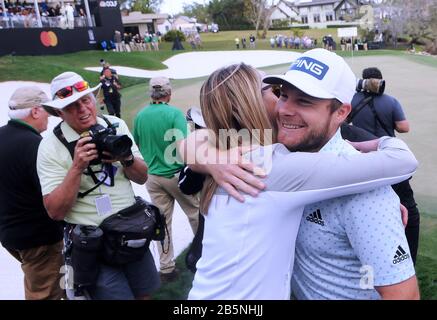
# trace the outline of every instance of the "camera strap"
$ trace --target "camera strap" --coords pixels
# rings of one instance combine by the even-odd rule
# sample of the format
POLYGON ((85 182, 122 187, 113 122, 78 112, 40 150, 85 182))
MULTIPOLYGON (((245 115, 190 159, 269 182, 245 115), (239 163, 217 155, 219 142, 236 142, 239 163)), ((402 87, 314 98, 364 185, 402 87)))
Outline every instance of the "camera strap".
MULTIPOLYGON (((376 121, 387 134, 388 136, 392 136, 385 125, 379 117, 375 109, 374 104, 374 100, 372 99, 369 104, 369 106, 374 116, 376 121)), ((375 132, 376 130, 376 125, 375 127, 375 132)), ((373 133, 376 135, 376 132, 373 133)))
MULTIPOLYGON (((83 198, 104 183, 108 176, 110 177, 110 186, 114 186, 114 172, 111 164, 104 164, 104 169, 98 171, 94 171, 89 165, 86 169, 85 175, 90 176, 95 184, 92 188, 84 192, 78 192, 78 197, 83 198), (96 173, 103 173, 104 177, 100 179, 96 177, 96 173)), ((69 152, 73 160, 74 158, 74 151, 77 141, 68 142, 65 137, 61 129, 61 121, 53 130, 53 132, 58 139, 66 148, 69 152)), ((103 119, 106 123, 108 127, 112 127, 116 129, 116 128, 107 118, 102 115, 98 116, 103 119)))
POLYGON ((356 108, 354 108, 352 112, 349 115, 346 120, 347 123, 351 123, 355 117, 363 108, 369 104, 369 102, 373 101, 374 96, 370 95, 366 95, 358 104, 356 108))

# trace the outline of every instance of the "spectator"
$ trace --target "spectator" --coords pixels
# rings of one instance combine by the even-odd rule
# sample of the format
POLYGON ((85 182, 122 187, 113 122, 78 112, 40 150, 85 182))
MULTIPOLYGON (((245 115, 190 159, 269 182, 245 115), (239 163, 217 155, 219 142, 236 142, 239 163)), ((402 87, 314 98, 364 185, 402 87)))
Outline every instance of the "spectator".
POLYGON ((74 29, 74 10, 73 6, 69 3, 68 3, 65 8, 66 22, 68 30, 69 29, 74 29))
POLYGON ((152 46, 155 51, 159 51, 159 37, 155 34, 152 35, 152 41, 151 39, 152 46))
POLYGON ((275 38, 272 36, 270 39, 270 45, 273 50, 275 46, 275 38))
POLYGON ((129 35, 126 33, 124 33, 123 39, 124 51, 129 52, 133 51, 132 50, 130 46, 131 39, 129 35))
POLYGON ((342 37, 340 41, 341 49, 343 51, 347 50, 346 49, 346 40, 342 37))
POLYGON ((251 49, 255 49, 256 47, 256 39, 254 35, 252 34, 251 34, 249 39, 250 41, 250 47, 251 49))
POLYGON ((178 181, 179 171, 185 166, 181 163, 169 160, 167 150, 175 141, 180 134, 179 140, 187 135, 187 124, 184 114, 178 109, 168 104, 171 99, 172 89, 168 78, 162 77, 150 79, 150 94, 152 102, 138 113, 134 121, 134 137, 149 168, 149 179, 146 185, 153 203, 160 209, 166 220, 169 233, 165 240, 164 248, 169 247, 168 253, 164 253, 160 247, 160 274, 163 282, 175 280, 179 274, 179 270, 175 266, 172 238, 172 219, 175 200, 179 203, 189 220, 193 233, 197 231, 198 221, 198 212, 199 200, 197 196, 186 196, 178 189, 178 181), (173 131, 173 138, 171 142, 163 138, 173 131))
POLYGON ((0 241, 7 251, 20 262, 24 275, 25 299, 30 300, 51 299, 58 300, 63 297, 63 291, 59 285, 61 275, 60 270, 63 263, 62 256, 62 225, 49 217, 43 203, 40 184, 36 170, 37 151, 42 138, 39 134, 47 129, 48 115, 41 104, 49 100, 46 94, 36 86, 27 86, 15 90, 9 101, 9 115, 11 119, 8 124, 0 128, 0 171, 1 175, 0 184, 0 241))
POLYGON ((121 52, 124 51, 123 45, 122 43, 122 39, 121 32, 117 30, 115 30, 114 35, 114 40, 117 52, 121 52))

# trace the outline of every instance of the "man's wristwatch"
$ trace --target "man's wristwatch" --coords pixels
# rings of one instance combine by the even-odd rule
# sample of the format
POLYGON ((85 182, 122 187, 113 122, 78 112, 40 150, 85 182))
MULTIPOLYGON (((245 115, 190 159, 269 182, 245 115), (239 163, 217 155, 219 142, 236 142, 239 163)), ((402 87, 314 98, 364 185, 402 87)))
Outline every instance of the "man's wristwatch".
POLYGON ((131 166, 132 165, 133 165, 135 157, 133 156, 135 155, 131 155, 130 157, 124 160, 122 160, 120 161, 122 165, 122 166, 126 168, 131 166))

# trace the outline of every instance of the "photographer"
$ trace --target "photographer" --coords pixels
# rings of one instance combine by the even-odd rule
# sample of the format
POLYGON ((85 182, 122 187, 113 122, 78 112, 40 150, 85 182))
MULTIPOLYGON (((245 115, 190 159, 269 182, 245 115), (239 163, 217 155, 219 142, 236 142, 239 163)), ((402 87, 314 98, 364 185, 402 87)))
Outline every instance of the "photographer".
MULTIPOLYGON (((348 121, 352 121, 354 126, 361 128, 369 132, 378 137, 387 136, 395 137, 395 131, 401 133, 407 133, 410 129, 409 123, 399 102, 393 97, 384 93, 385 85, 381 71, 377 68, 365 68, 362 74, 363 80, 358 81, 357 92, 352 99, 352 111, 348 121)), ((418 249, 420 217, 416 202, 415 201, 413 191, 408 180, 392 186, 394 190, 400 198, 401 202, 408 210, 408 223, 405 231, 414 264, 415 264, 418 249)))
MULTIPOLYGON (((135 144, 132 145, 132 137, 125 122, 120 119, 109 116, 103 119, 96 116, 96 100, 94 94, 101 85, 91 88, 81 76, 72 72, 65 72, 54 78, 51 83, 52 101, 44 103, 46 110, 53 115, 62 118, 63 122, 41 142, 38 152, 37 168, 42 190, 44 204, 50 217, 55 220, 63 220, 67 222, 66 235, 67 253, 78 227, 84 234, 88 232, 97 239, 99 225, 104 232, 103 245, 104 250, 112 230, 106 231, 103 227, 107 221, 135 208, 136 201, 130 180, 143 185, 147 179, 147 167, 135 144), (115 128, 120 137, 107 133, 115 128), (113 148, 113 155, 107 151, 113 148), (109 143, 118 139, 118 143, 109 143)), ((103 256, 104 260, 98 260, 92 271, 97 270, 95 279, 86 284, 86 291, 91 299, 144 299, 159 286, 159 280, 155 265, 147 243, 143 245, 138 244, 136 248, 143 254, 134 261, 120 265, 106 258, 100 246, 96 244, 97 249, 92 251, 85 248, 86 255, 83 261, 79 259, 76 264, 80 269, 73 268, 75 285, 80 270, 86 276, 93 273, 81 270, 93 259, 97 261, 97 257, 103 256)), ((129 245, 129 240, 115 248, 121 252, 129 245)), ((73 266, 76 253, 84 253, 73 245, 73 266)), ((80 244, 82 245, 98 243, 90 238, 80 244)))
POLYGON ((353 124, 370 132, 379 137, 388 135, 394 137, 396 131, 400 133, 405 133, 409 132, 409 123, 406 118, 400 103, 393 97, 383 93, 385 84, 380 70, 376 68, 368 68, 363 70, 363 80, 371 80, 367 82, 360 81, 360 83, 368 84, 366 88, 362 88, 354 96, 352 103, 352 114, 356 112, 356 114, 353 118, 353 124), (367 97, 372 98, 368 104, 358 112, 357 107, 359 102, 367 97), (381 81, 374 81, 376 79, 381 81))
POLYGON ((102 67, 102 69, 100 73, 100 80, 104 79, 105 76, 104 73, 105 70, 108 69, 111 71, 112 76, 116 78, 118 81, 119 77, 116 70, 112 68, 111 68, 110 64, 105 61, 104 59, 100 59, 100 64, 102 67))
POLYGON ((109 115, 114 115, 119 118, 121 118, 120 110, 121 106, 121 95, 119 91, 121 89, 121 85, 117 77, 108 66, 102 72, 103 74, 100 81, 103 92, 104 98, 104 102, 107 108, 109 115))

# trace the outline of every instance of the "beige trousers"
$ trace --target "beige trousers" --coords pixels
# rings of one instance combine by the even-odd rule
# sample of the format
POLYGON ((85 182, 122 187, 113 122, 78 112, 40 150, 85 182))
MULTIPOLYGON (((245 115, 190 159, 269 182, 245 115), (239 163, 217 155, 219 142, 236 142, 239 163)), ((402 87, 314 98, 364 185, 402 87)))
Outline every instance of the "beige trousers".
POLYGON ((51 245, 45 245, 34 248, 23 250, 11 250, 7 249, 13 257, 14 256, 21 263, 21 267, 24 273, 25 300, 59 300, 64 297, 64 292, 60 285, 61 276, 60 269, 63 264, 63 258, 62 254, 63 242, 61 241, 51 245))
POLYGON ((149 174, 146 186, 151 198, 153 204, 157 206, 165 217, 170 238, 170 242, 167 234, 164 243, 164 250, 168 249, 168 253, 162 253, 162 245, 158 245, 160 256, 160 269, 161 273, 170 273, 175 269, 174 253, 172 239, 172 219, 174 207, 174 201, 177 201, 188 218, 194 235, 195 234, 198 226, 199 200, 199 195, 186 195, 181 192, 178 186, 178 175, 176 175, 172 178, 167 178, 149 174))

